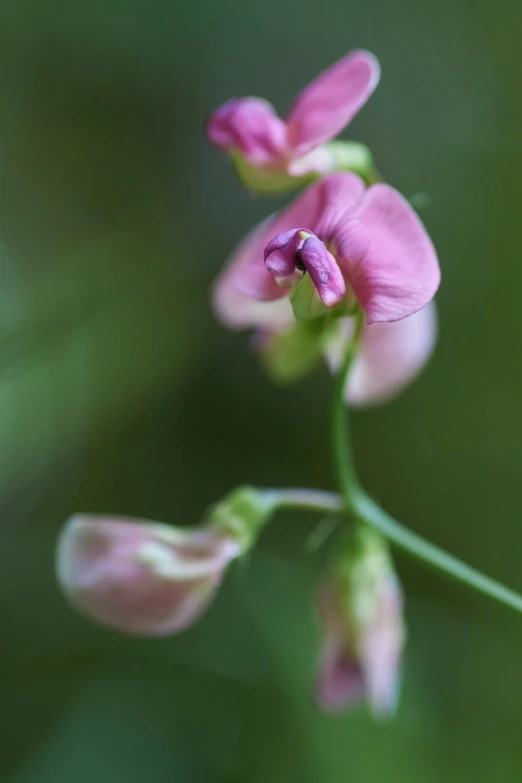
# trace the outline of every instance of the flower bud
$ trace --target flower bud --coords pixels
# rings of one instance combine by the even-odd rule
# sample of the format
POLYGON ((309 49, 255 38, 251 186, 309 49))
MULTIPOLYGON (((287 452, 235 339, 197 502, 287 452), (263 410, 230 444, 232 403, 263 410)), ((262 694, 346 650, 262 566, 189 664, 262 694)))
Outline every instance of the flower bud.
POLYGON ((362 527, 353 534, 346 549, 342 552, 332 573, 318 594, 318 606, 324 635, 318 670, 317 695, 319 704, 327 710, 338 711, 353 705, 361 696, 366 698, 374 715, 379 718, 392 715, 396 708, 401 656, 405 638, 402 610, 402 592, 395 573, 386 542, 371 530, 362 527))
POLYGON ((101 516, 75 515, 68 520, 59 538, 57 549, 57 575, 60 586, 74 605, 92 619, 114 628, 134 634, 150 636, 163 636, 182 631, 199 619, 213 598, 230 562, 245 552, 253 543, 259 529, 275 507, 272 495, 241 486, 211 510, 207 525, 184 529, 142 520, 101 516))

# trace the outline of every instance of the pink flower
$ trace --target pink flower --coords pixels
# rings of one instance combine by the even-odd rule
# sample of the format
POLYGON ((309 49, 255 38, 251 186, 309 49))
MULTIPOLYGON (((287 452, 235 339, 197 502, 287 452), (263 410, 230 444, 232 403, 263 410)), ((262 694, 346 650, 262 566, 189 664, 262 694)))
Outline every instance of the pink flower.
POLYGON ((73 604, 91 618, 111 627, 134 634, 150 636, 163 636, 181 631, 195 622, 206 609, 217 589, 228 564, 242 552, 235 536, 216 526, 182 529, 135 519, 76 515, 69 519, 60 537, 57 553, 57 572, 60 585, 73 604))
POLYGON ((312 172, 325 173, 332 170, 332 155, 323 144, 336 137, 364 105, 378 84, 380 73, 378 61, 371 53, 364 51, 353 51, 314 79, 296 98, 285 120, 279 118, 270 103, 255 97, 235 98, 226 102, 210 116, 207 126, 208 139, 219 149, 230 154, 239 153, 249 166, 273 173, 281 172, 293 176, 301 176, 312 172))
MULTIPOLYGON (((218 318, 233 330, 254 327, 257 331, 256 347, 267 359, 282 335, 287 337, 293 352, 292 335, 299 337, 301 326, 296 324, 288 294, 297 289, 305 268, 317 292, 318 301, 325 309, 356 298, 366 314, 359 352, 352 369, 347 389, 347 398, 352 404, 361 405, 381 402, 398 391, 418 373, 432 352, 437 330, 435 309, 431 301, 440 281, 440 272, 435 251, 420 220, 406 201, 391 187, 379 184, 366 189, 361 180, 353 173, 334 174, 311 186, 288 207, 253 230, 236 249, 214 287, 213 304, 218 318)), ((332 370, 338 366, 341 349, 349 338, 354 325, 353 319, 341 318, 336 332, 322 345, 317 353, 324 352, 332 370)))
POLYGON ((321 299, 329 307, 342 300, 346 291, 355 298, 365 312, 367 323, 398 321, 422 309, 433 297, 440 283, 440 271, 435 250, 419 218, 409 204, 396 190, 385 184, 377 184, 366 189, 361 179, 353 173, 337 173, 313 184, 287 208, 252 232, 233 255, 228 267, 218 282, 215 294, 215 304, 218 315, 231 326, 248 325, 250 313, 243 303, 240 316, 235 310, 241 297, 259 302, 277 300, 288 294, 287 284, 295 284, 295 275, 300 269, 308 271, 321 299))
POLYGON ((352 706, 363 697, 367 699, 374 715, 379 718, 392 715, 396 709, 402 652, 405 636, 402 614, 402 593, 388 555, 386 546, 382 540, 372 536, 362 553, 348 565, 345 571, 335 573, 319 592, 317 602, 323 637, 318 667, 316 695, 319 705, 326 710, 337 712, 352 706))

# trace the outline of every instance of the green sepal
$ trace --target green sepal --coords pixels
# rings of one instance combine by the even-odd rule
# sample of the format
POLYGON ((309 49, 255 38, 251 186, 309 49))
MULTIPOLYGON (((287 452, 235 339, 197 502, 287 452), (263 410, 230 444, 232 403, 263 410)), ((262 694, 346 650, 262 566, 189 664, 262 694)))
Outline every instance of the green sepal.
POLYGON ((292 176, 283 170, 266 167, 255 167, 247 162, 239 150, 233 150, 229 154, 236 174, 242 185, 251 192, 263 196, 273 196, 282 195, 296 189, 303 188, 319 177, 313 173, 298 177, 292 176))
POLYGON ((323 303, 313 283, 309 274, 305 273, 302 278, 292 289, 290 293, 290 300, 292 307, 294 316, 298 322, 305 322, 325 316, 329 312, 329 308, 323 303))
POLYGON ((289 384, 300 379, 313 370, 321 361, 323 353, 325 321, 319 318, 305 322, 296 322, 291 329, 283 333, 274 335, 269 344, 261 353, 261 358, 265 371, 272 381, 278 384, 289 384))
POLYGON ((219 502, 210 508, 207 518, 206 523, 218 526, 228 533, 233 535, 241 546, 242 553, 247 552, 254 544, 260 532, 277 507, 277 499, 275 493, 260 490, 248 485, 241 485, 230 492, 219 502))
POLYGON ((358 174, 369 184, 376 180, 373 156, 369 148, 359 142, 335 140, 322 145, 331 158, 322 171, 312 171, 300 176, 293 176, 281 167, 270 167, 254 166, 249 163, 238 149, 231 149, 230 158, 237 176, 245 188, 255 194, 265 196, 273 196, 282 195, 291 191, 301 189, 327 175, 331 173, 346 171, 358 174))
POLYGON ((375 180, 375 169, 373 156, 369 148, 359 142, 335 140, 324 144, 325 148, 331 155, 330 173, 346 171, 355 173, 360 176, 369 184, 375 180))

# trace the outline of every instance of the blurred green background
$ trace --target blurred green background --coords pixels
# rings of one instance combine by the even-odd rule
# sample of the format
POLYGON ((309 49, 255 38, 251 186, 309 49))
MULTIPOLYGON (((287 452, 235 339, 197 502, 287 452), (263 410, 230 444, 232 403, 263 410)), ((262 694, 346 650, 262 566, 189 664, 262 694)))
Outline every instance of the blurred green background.
POLYGON ((522 103, 520 99, 522 11, 516 1, 324 0, 320 3, 294 0, 199 0, 93 0, 89 3, 1 0, 0 17, 0 779, 6 783, 315 782, 514 783, 522 778, 522 619, 398 555, 397 563, 407 594, 408 646, 400 711, 392 724, 374 725, 364 708, 338 719, 319 714, 309 697, 318 637, 308 602, 326 553, 307 554, 304 543, 318 519, 290 514, 277 516, 246 568, 235 569, 204 621, 181 636, 159 641, 133 640, 90 624, 68 608, 53 582, 53 546, 60 524, 74 510, 119 512, 182 524, 197 522, 204 508, 236 484, 333 486, 326 419, 331 380, 325 371, 283 392, 268 385, 248 350, 248 335, 224 333, 209 313, 208 287, 234 243, 278 202, 247 198, 224 161, 205 143, 203 125, 207 113, 231 95, 257 94, 271 99, 282 112, 308 79, 352 48, 369 47, 382 61, 382 84, 349 129, 349 136, 369 144, 385 177, 407 195, 427 191, 432 205, 421 213, 441 258, 440 337, 435 357, 421 379, 390 406, 354 417, 359 470, 369 491, 403 522, 513 587, 522 590, 522 381, 520 308, 522 285, 522 103))

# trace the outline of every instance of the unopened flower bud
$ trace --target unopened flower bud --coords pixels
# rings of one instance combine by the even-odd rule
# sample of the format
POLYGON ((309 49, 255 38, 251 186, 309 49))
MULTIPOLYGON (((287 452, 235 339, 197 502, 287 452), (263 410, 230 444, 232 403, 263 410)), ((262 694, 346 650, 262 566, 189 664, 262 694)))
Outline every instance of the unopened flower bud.
POLYGON ((251 546, 261 525, 275 507, 271 495, 241 486, 212 509, 205 525, 183 529, 144 520, 103 516, 75 515, 68 520, 59 538, 57 550, 57 575, 60 586, 74 605, 91 618, 111 627, 134 634, 153 636, 164 636, 184 630, 198 619, 212 600, 229 564, 251 546))
POLYGON ((241 548, 234 536, 216 526, 182 529, 140 520, 99 516, 75 515, 68 520, 60 536, 57 553, 57 573, 60 586, 75 606, 93 619, 111 627, 134 634, 161 636, 181 631, 197 620, 212 599, 228 564, 240 554, 241 548))
POLYGON ((394 570, 386 542, 371 530, 362 527, 354 533, 346 549, 341 554, 335 568, 318 594, 318 605, 323 632, 323 643, 318 670, 317 695, 319 704, 326 709, 337 712, 349 707, 361 697, 366 698, 374 715, 379 718, 392 715, 396 708, 401 656, 405 638, 405 632, 402 613, 402 592, 394 570))

